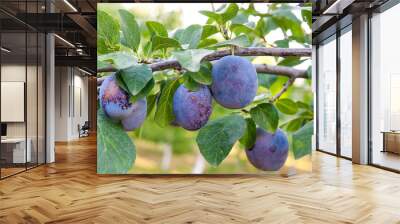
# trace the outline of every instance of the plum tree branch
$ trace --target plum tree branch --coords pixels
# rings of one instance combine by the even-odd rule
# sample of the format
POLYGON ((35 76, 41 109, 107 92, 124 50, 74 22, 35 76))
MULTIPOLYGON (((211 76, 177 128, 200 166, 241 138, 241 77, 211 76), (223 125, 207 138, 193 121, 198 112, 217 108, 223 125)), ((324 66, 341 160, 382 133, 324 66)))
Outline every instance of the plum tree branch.
MULTIPOLYGON (((264 64, 255 64, 256 71, 261 74, 270 74, 287 77, 291 79, 302 78, 307 78, 307 71, 284 66, 276 66, 264 64)), ((174 68, 180 68, 180 65, 178 65, 174 62, 169 63, 164 62, 160 63, 155 63, 163 67, 157 67, 158 70, 154 70, 152 65, 155 65, 151 63, 150 67, 155 71, 174 68)), ((113 72, 117 71, 117 69, 112 67, 110 67, 106 69, 100 69, 101 72, 113 72)), ((106 77, 107 76, 105 76, 97 78, 98 85, 100 85, 106 77)))
MULTIPOLYGON (((234 55, 241 56, 275 56, 284 57, 288 56, 311 57, 311 49, 307 48, 276 48, 254 47, 248 48, 234 48, 234 55)), ((296 79, 297 78, 307 78, 307 71, 284 66, 276 66, 264 64, 256 64, 255 67, 258 73, 267 73, 296 79)), ((180 64, 176 59, 172 59, 162 61, 153 63, 149 65, 153 72, 172 68, 179 69, 181 68, 180 64)), ((203 60, 208 61, 213 61, 232 54, 232 49, 216 51, 204 57, 203 60)), ((97 69, 97 73, 108 72, 114 72, 118 70, 111 66, 97 69)), ((98 81, 99 85, 103 79, 99 78, 98 81)))
MULTIPOLYGON (((289 56, 310 57, 311 55, 311 49, 309 48, 276 48, 256 47, 251 47, 247 48, 236 48, 234 52, 234 55, 241 56, 270 56, 285 57, 289 56)), ((231 50, 229 48, 228 50, 224 50, 216 51, 206 56, 204 59, 209 61, 216 60, 222 57, 227 56, 232 54, 231 50)))
MULTIPOLYGON (((250 47, 248 48, 235 48, 233 53, 237 56, 270 56, 285 57, 290 56, 307 57, 311 57, 311 49, 307 48, 276 48, 254 47, 250 47)), ((170 60, 166 60, 150 64, 153 71, 158 71, 170 68, 177 68, 181 66, 177 60, 172 59, 170 60)), ((232 54, 231 48, 226 50, 222 50, 211 53, 202 59, 208 61, 213 61, 232 54)), ((111 66, 107 68, 103 68, 98 70, 98 72, 112 72, 117 70, 111 66)))
POLYGON ((293 78, 289 78, 289 80, 285 83, 283 87, 276 95, 271 98, 270 102, 274 102, 280 98, 288 89, 293 83, 295 80, 295 78, 291 77, 293 78))

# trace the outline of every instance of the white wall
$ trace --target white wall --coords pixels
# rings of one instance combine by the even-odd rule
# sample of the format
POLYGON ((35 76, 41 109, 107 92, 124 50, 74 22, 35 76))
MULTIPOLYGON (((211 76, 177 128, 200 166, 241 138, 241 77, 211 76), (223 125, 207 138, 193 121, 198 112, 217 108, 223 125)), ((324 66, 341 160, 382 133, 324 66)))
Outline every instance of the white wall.
POLYGON ((55 141, 68 141, 68 127, 69 129, 68 122, 69 112, 68 110, 69 106, 68 102, 69 98, 69 92, 70 76, 66 74, 68 74, 69 69, 66 67, 56 67, 55 70, 55 128, 55 141))
POLYGON ((81 72, 78 69, 70 67, 56 67, 55 77, 56 75, 55 92, 55 141, 68 141, 76 139, 79 137, 78 129, 78 125, 83 125, 88 119, 88 78, 81 72))
MULTIPOLYGON (((1 81, 8 82, 25 82, 26 68, 24 63, 24 65, 14 64, 5 64, 1 66, 1 81)), ((25 122, 7 122, 7 136, 10 137, 25 137, 25 122)), ((34 93, 27 93, 28 98, 36 97, 36 91, 35 89, 34 93)), ((28 118, 28 121, 34 120, 31 116, 33 114, 27 114, 28 118)), ((28 72, 34 68, 32 66, 28 66, 28 72)), ((34 101, 31 99, 27 99, 28 102, 34 101)), ((7 108, 1 108, 1 110, 7 110, 7 108)), ((35 116, 35 121, 36 121, 36 117, 35 116)), ((36 116, 36 114, 33 115, 36 116)))
MULTIPOLYGON (((3 113, 17 113, 11 110, 23 110, 19 113, 25 114, 26 111, 26 120, 19 122, 5 122, 7 125, 7 138, 25 138, 25 134, 29 140, 29 142, 32 154, 32 161, 35 162, 37 157, 40 163, 44 163, 45 143, 44 137, 45 133, 44 127, 45 123, 44 116, 44 91, 43 87, 44 85, 43 78, 44 74, 40 72, 42 67, 38 67, 29 65, 13 63, 14 64, 3 64, 1 67, 2 82, 22 82, 26 84, 26 107, 24 102, 22 102, 22 108, 17 109, 8 107, 2 107, 1 109, 3 113)), ((24 95, 24 89, 20 90, 20 94, 24 95)), ((7 95, 2 95, 2 98, 7 97, 7 95)), ((4 94, 3 89, 2 92, 4 94)))

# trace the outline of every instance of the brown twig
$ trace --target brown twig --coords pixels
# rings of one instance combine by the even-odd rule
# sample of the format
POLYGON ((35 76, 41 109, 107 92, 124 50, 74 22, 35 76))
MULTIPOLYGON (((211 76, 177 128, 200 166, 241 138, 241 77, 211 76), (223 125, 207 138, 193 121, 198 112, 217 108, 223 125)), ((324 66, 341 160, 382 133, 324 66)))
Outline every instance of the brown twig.
MULTIPOLYGON (((281 57, 294 56, 298 56, 311 57, 311 49, 307 48, 276 48, 254 47, 248 48, 236 48, 234 51, 234 55, 239 56, 276 56, 281 57)), ((176 68, 180 66, 179 61, 172 59, 166 60, 150 64, 153 71, 158 71, 170 68, 176 68)), ((204 57, 203 60, 209 61, 213 61, 232 54, 232 49, 227 49, 229 50, 224 50, 216 51, 204 57)), ((98 69, 97 73, 104 72, 113 72, 117 70, 111 66, 106 68, 98 69)))
MULTIPOLYGON (((284 66, 276 66, 264 64, 257 64, 253 65, 255 66, 257 72, 263 74, 271 74, 280 76, 284 76, 292 79, 301 78, 307 78, 307 71, 284 66)), ((171 63, 163 62, 162 67, 164 69, 159 69, 159 67, 156 68, 159 70, 161 70, 175 68, 181 68, 179 64, 180 63, 170 62, 171 63)), ((112 67, 111 67, 106 70, 104 69, 101 71, 105 72, 114 72, 118 70, 112 67)), ((103 77, 96 78, 99 86, 107 76, 103 77)), ((151 65, 149 66, 152 67, 153 71, 155 71, 151 65)))
MULTIPOLYGON (((307 48, 275 48, 253 47, 248 48, 234 48, 234 55, 241 56, 277 56, 281 57, 292 56, 298 56, 311 57, 311 49, 307 48)), ((306 71, 284 66, 275 66, 263 64, 255 65, 257 72, 263 73, 267 73, 289 77, 300 78, 307 78, 307 74, 306 71)), ((178 61, 174 59, 170 59, 153 63, 149 65, 153 72, 173 68, 180 69, 181 67, 178 61)), ((232 49, 216 51, 204 57, 203 60, 208 61, 213 61, 232 54, 232 49)), ((118 70, 111 66, 108 67, 102 68, 97 70, 98 73, 107 72, 114 72, 118 70)), ((99 78, 100 83, 103 81, 99 78)))
POLYGON ((284 85, 282 89, 274 96, 270 99, 270 103, 271 101, 272 103, 279 99, 288 89, 293 83, 295 80, 295 78, 291 77, 284 85))

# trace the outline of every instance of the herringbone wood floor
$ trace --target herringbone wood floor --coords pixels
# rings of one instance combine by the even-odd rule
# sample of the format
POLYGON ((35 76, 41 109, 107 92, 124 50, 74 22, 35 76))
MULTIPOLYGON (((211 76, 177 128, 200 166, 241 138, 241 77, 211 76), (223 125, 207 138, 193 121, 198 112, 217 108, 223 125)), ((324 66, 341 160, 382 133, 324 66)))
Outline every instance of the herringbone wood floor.
POLYGON ((96 176, 96 146, 94 138, 87 138, 82 141, 57 145, 57 163, 40 167, 7 179, 0 181, 0 223, 158 223, 308 223, 371 223, 375 224, 400 223, 400 175, 381 170, 373 167, 353 165, 348 161, 320 153, 314 155, 314 172, 310 174, 303 174, 287 178, 276 176, 165 176, 96 176))

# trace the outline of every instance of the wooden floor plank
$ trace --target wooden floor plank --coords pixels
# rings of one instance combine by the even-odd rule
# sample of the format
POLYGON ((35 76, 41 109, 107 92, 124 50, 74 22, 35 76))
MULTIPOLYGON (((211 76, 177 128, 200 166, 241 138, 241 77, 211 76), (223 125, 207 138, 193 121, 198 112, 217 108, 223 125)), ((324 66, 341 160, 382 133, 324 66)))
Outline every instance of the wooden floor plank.
POLYGON ((263 176, 229 175, 217 178, 200 176, 156 176, 102 176, 96 174, 96 142, 94 136, 68 144, 57 144, 56 153, 56 163, 40 167, 0 181, 0 223, 153 223, 362 223, 400 223, 400 175, 372 167, 355 165, 348 161, 317 152, 313 156, 313 174, 302 174, 287 178, 275 175, 267 175, 263 176))

